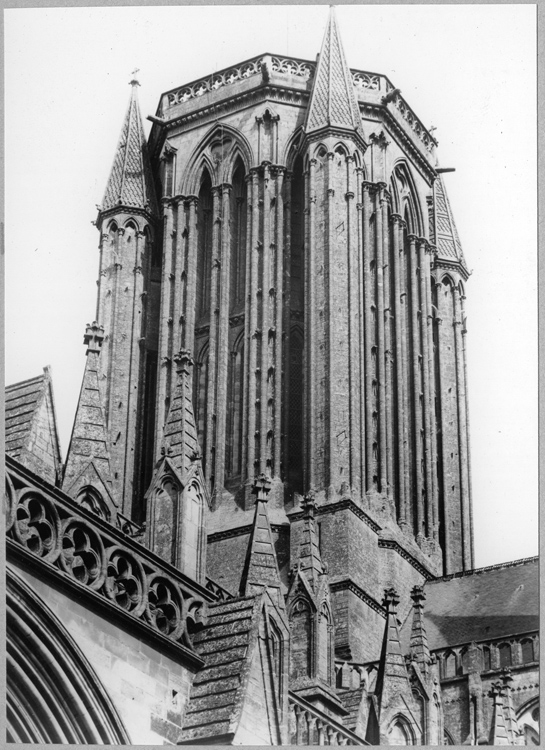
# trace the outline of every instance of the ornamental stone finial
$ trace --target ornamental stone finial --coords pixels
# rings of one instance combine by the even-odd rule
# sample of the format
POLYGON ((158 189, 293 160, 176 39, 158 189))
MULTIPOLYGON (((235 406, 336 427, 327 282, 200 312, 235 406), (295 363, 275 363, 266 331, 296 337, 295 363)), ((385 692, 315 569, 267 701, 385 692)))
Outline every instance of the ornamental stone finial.
POLYGON ((140 69, 136 68, 130 73, 132 77, 129 83, 129 85, 133 86, 133 87, 137 86, 141 86, 136 76, 139 71, 140 73, 140 69))
POLYGON ((95 320, 92 324, 87 324, 83 342, 87 347, 87 354, 94 352, 100 352, 104 338, 104 327, 99 325, 95 320))
POLYGON ((255 480, 252 486, 252 494, 256 495, 256 502, 267 502, 269 493, 271 488, 271 482, 269 478, 262 472, 255 480))

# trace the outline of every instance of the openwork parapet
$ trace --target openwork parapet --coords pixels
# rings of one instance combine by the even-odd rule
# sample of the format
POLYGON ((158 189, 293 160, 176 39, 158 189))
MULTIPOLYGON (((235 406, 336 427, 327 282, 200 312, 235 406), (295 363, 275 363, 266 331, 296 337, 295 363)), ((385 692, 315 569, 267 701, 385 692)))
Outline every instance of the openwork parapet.
POLYGON ((220 587, 212 585, 212 591, 192 581, 104 520, 77 505, 72 499, 60 492, 42 486, 8 460, 6 468, 6 526, 9 556, 39 565, 41 574, 47 573, 64 580, 67 586, 74 586, 115 611, 122 612, 178 645, 191 649, 191 635, 205 624, 207 601, 225 597, 226 592, 219 592, 220 587))

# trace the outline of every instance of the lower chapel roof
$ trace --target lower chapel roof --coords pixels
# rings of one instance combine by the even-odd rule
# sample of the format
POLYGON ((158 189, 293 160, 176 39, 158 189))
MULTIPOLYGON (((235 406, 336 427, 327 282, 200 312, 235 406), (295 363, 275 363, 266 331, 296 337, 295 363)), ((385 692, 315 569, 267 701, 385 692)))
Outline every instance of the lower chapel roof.
MULTIPOLYGON (((538 557, 513 562, 474 570, 427 582, 425 586, 425 625, 430 649, 435 650, 472 642, 486 641, 511 635, 535 631, 539 628, 539 608, 538 604, 539 586, 539 572, 538 557)), ((408 653, 412 619, 411 612, 403 625, 401 636, 403 651, 408 653)))

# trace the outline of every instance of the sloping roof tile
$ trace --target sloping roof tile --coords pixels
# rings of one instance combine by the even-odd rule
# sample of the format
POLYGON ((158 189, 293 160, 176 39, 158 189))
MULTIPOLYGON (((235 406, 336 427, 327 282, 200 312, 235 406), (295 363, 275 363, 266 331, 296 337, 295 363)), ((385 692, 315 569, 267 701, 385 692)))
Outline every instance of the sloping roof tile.
MULTIPOLYGON (((537 630, 539 626, 538 609, 538 558, 531 559, 475 570, 465 574, 451 576, 426 583, 424 589, 426 596, 424 604, 424 616, 430 649, 434 650, 475 641, 483 641, 537 630)), ((408 652, 412 617, 411 612, 402 627, 402 643, 404 653, 408 652)))
POLYGON ((206 666, 196 675, 192 686, 184 720, 184 725, 179 741, 189 742, 228 733, 236 706, 237 694, 242 682, 243 670, 249 644, 255 608, 255 597, 246 597, 210 606, 207 626, 193 638, 194 649, 206 660, 206 666))
POLYGON ((6 452, 14 458, 19 458, 23 445, 31 430, 33 416, 43 397, 46 378, 45 372, 43 375, 5 387, 5 430, 6 452))

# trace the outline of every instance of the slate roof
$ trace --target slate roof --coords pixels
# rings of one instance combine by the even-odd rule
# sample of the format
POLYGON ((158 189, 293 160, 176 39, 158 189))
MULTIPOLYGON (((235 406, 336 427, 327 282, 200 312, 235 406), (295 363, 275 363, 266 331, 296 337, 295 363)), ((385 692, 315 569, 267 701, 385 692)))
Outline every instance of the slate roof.
MULTIPOLYGON (((178 367, 175 393, 168 414, 164 430, 162 445, 166 450, 173 465, 184 475, 189 469, 192 464, 193 457, 200 452, 191 396, 187 381, 187 375, 178 367)), ((180 355, 175 356, 176 361, 180 355)))
POLYGON ((43 375, 5 387, 5 430, 6 452, 14 458, 18 459, 31 430, 33 417, 42 400, 47 381, 47 375, 45 371, 43 375))
POLYGON ((355 95, 351 74, 346 62, 334 10, 332 7, 330 14, 319 57, 309 104, 306 126, 306 133, 314 131, 327 126, 336 126, 361 131, 361 119, 355 95))
POLYGON ((443 180, 440 174, 434 184, 435 200, 435 210, 436 242, 438 257, 449 260, 459 260, 465 267, 465 261, 460 240, 443 180))
MULTIPOLYGON (((424 587, 426 598, 424 605, 424 615, 429 647, 434 650, 475 641, 483 641, 537 630, 539 626, 538 575, 538 557, 480 569, 427 582, 424 587)), ((402 644, 404 653, 408 653, 412 619, 411 611, 402 628, 402 644)))
POLYGON ((193 637, 193 645, 198 654, 205 660, 206 665, 195 677, 191 690, 180 740, 189 744, 193 741, 223 735, 233 731, 232 720, 242 695, 239 699, 239 688, 243 688, 244 669, 251 633, 257 597, 246 597, 210 606, 207 626, 193 637))
POLYGON ((137 96, 136 82, 132 82, 131 97, 123 125, 112 167, 103 199, 101 210, 105 211, 120 206, 146 209, 153 213, 157 212, 153 179, 147 151, 147 146, 137 96))
POLYGON ((337 692, 337 696, 345 709, 350 713, 342 719, 344 726, 354 732, 356 732, 356 728, 359 710, 362 698, 364 685, 363 684, 359 687, 354 689, 341 691, 337 692))

